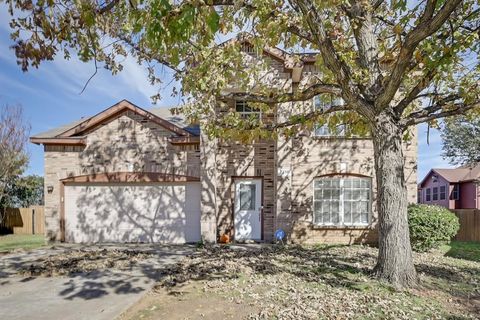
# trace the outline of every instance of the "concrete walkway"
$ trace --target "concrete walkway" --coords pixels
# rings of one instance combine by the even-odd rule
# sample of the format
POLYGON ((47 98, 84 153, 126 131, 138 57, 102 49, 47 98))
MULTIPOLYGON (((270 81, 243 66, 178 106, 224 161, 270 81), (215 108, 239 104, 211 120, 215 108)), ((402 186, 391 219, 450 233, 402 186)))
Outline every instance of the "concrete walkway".
POLYGON ((92 320, 113 319, 119 315, 140 299, 143 294, 147 292, 161 276, 161 268, 180 259, 189 253, 193 252, 193 247, 185 246, 164 246, 140 245, 87 247, 92 250, 107 248, 132 248, 145 250, 153 254, 153 258, 144 260, 127 270, 108 270, 77 274, 64 277, 21 277, 16 272, 19 268, 28 266, 36 260, 51 255, 61 254, 63 250, 76 249, 72 245, 56 247, 52 249, 40 249, 25 253, 16 253, 0 256, 0 307, 2 319, 29 319, 48 320, 57 319, 68 320, 85 319, 92 320))

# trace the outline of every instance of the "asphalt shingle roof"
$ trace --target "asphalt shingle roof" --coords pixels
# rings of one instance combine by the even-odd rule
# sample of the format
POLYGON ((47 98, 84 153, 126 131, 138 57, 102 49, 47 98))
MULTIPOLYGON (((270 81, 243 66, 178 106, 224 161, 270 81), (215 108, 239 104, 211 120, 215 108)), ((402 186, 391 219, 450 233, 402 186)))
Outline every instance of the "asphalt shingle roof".
MULTIPOLYGON (((169 108, 163 107, 161 108, 151 108, 146 110, 156 116, 168 121, 181 128, 187 131, 196 136, 200 135, 200 128, 198 124, 189 124, 183 115, 172 114, 169 108)), ((83 118, 61 126, 33 135, 32 138, 53 138, 85 121, 90 118, 83 118)))

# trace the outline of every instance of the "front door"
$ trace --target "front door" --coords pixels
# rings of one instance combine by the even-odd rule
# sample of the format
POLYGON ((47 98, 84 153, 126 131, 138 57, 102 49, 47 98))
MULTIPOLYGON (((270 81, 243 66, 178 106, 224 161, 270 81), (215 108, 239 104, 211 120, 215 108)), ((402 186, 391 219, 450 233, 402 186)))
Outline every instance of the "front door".
POLYGON ((253 240, 261 240, 261 211, 262 181, 257 179, 243 179, 239 180, 236 180, 235 187, 235 210, 234 214, 235 238, 238 241, 253 240))

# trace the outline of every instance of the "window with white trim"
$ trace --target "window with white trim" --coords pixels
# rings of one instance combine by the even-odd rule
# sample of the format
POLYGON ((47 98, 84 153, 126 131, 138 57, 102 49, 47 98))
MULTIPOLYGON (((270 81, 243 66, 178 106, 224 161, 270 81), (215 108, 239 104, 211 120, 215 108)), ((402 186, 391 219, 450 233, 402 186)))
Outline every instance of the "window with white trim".
POLYGON ((460 187, 459 184, 454 184, 454 186, 452 192, 452 200, 459 200, 460 191, 460 187))
POLYGON ((446 198, 446 186, 440 186, 440 200, 445 200, 446 198))
POLYGON ((363 226, 368 225, 371 211, 371 178, 346 176, 344 177, 325 177, 314 179, 313 214, 314 224, 318 225, 333 226, 363 226))
POLYGON ((236 112, 240 114, 240 115, 243 119, 247 119, 252 117, 256 119, 260 119, 261 117, 261 111, 256 108, 249 106, 249 105, 246 101, 240 100, 236 100, 235 103, 235 108, 236 112))
MULTIPOLYGON (((326 111, 333 107, 343 105, 344 103, 343 99, 332 95, 325 94, 323 95, 318 95, 313 98, 313 105, 315 110, 326 111)), ((323 125, 319 125, 315 126, 314 132, 315 136, 321 136, 325 137, 334 136, 345 136, 346 126, 343 124, 337 125, 335 129, 329 128, 328 123, 323 125)))

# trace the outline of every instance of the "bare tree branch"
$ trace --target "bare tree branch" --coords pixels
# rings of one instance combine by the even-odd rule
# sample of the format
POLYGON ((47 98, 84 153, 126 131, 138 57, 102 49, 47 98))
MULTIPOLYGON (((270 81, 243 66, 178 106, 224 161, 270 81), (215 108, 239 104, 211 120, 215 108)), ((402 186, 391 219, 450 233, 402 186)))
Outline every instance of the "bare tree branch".
POLYGON ((476 108, 480 108, 480 101, 478 101, 470 104, 458 103, 450 105, 446 109, 442 109, 446 105, 435 105, 430 108, 430 110, 434 110, 436 111, 443 110, 439 112, 425 112, 425 115, 421 115, 421 111, 413 113, 406 118, 401 121, 401 126, 406 127, 426 122, 433 120, 457 115, 462 114, 468 111, 476 108))

